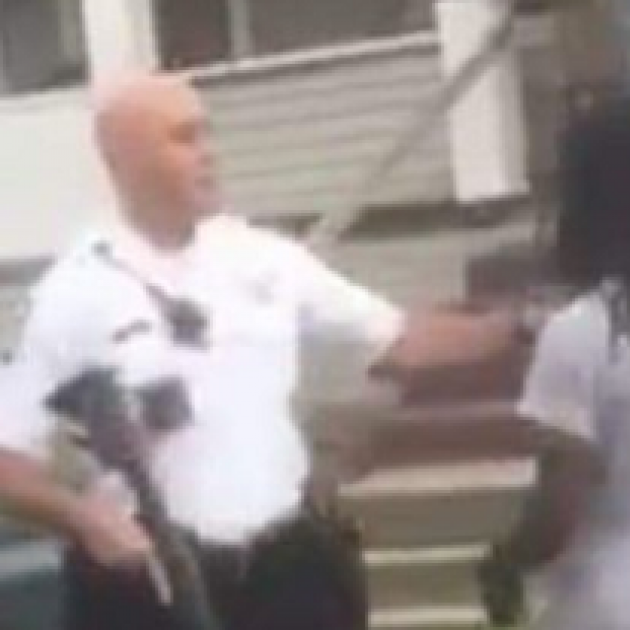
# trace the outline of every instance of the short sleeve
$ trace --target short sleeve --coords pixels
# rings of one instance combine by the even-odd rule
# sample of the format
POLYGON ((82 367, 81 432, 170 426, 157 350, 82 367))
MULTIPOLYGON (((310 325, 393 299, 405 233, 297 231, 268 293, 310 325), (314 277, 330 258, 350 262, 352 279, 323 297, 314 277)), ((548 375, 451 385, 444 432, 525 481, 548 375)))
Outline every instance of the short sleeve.
POLYGON ((605 334, 597 322, 589 323, 573 312, 556 314, 540 335, 529 372, 526 378, 523 395, 519 405, 519 414, 566 432, 590 440, 595 439, 595 423, 596 401, 595 396, 597 368, 601 356, 599 340, 605 334))
POLYGON ((400 309, 382 297, 338 274, 303 248, 297 247, 293 257, 293 268, 298 285, 303 333, 321 335, 360 344, 364 347, 369 361, 375 361, 390 347, 401 334, 404 322, 404 317, 400 309))
POLYGON ((61 287, 59 292, 48 287, 34 292, 31 310, 24 327, 22 339, 13 362, 6 367, 0 377, 0 446, 40 458, 47 457, 55 416, 46 408, 45 399, 64 381, 76 375, 84 368, 90 346, 86 333, 86 325, 90 320, 85 314, 79 290, 70 294, 61 287))

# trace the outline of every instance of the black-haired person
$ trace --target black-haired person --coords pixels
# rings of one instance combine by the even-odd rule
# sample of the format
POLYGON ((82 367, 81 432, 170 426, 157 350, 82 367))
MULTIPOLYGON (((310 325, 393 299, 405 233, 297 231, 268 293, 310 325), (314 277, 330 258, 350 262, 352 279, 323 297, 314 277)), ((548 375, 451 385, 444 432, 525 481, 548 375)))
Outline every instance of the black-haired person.
POLYGON ((562 203, 557 232, 557 255, 560 271, 577 292, 573 300, 553 316, 540 335, 518 411, 539 426, 540 451, 539 484, 519 531, 498 550, 506 562, 534 571, 533 590, 546 599, 535 627, 553 630, 625 630, 630 628, 630 601, 627 590, 630 579, 630 320, 627 315, 630 283, 630 100, 601 102, 571 126, 562 148, 561 177, 562 203))

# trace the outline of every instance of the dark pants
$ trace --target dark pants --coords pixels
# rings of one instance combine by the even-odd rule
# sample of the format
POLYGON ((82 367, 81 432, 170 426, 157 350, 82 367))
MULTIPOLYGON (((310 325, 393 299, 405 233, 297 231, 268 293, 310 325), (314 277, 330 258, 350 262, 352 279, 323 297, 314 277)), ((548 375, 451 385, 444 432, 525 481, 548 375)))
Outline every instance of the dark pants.
MULTIPOLYGON (((276 537, 257 544, 245 566, 241 556, 229 549, 198 546, 199 558, 207 587, 209 599, 223 623, 223 630, 367 630, 367 602, 364 571, 359 545, 352 535, 333 524, 305 517, 287 527, 276 537)), ((165 607, 157 602, 152 588, 145 578, 106 571, 95 566, 82 553, 70 552, 66 560, 67 602, 66 630, 178 630, 165 607)))

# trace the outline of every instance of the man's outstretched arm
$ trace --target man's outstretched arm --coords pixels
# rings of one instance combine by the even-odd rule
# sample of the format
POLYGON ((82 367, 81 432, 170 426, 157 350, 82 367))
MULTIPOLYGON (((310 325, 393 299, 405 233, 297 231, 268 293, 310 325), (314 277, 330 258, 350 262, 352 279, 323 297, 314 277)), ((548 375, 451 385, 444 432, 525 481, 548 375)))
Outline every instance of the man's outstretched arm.
POLYGON ((391 378, 400 383, 407 391, 433 383, 432 389, 443 387, 453 389, 457 398, 459 388, 463 395, 470 389, 487 387, 496 384, 499 389, 510 368, 518 368, 521 361, 522 347, 519 341, 519 322, 511 311, 489 311, 485 313, 467 313, 463 311, 436 309, 408 315, 402 319, 399 334, 372 366, 370 372, 371 376, 391 378))
POLYGON ((512 311, 470 308, 464 305, 418 309, 406 312, 379 295, 357 284, 337 273, 300 246, 288 249, 286 268, 291 269, 302 309, 301 325, 306 332, 357 342, 367 350, 371 375, 408 379, 423 371, 457 368, 495 362, 512 353, 518 344, 519 321, 512 311))

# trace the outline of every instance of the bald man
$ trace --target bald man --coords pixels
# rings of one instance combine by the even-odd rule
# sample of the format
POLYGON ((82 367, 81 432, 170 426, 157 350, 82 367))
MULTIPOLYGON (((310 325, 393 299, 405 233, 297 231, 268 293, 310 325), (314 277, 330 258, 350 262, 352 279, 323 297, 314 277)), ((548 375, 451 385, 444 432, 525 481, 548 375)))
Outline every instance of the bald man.
POLYGON ((290 403, 298 376, 298 339, 311 334, 355 341, 372 373, 406 378, 422 367, 479 364, 505 352, 514 341, 515 324, 501 314, 470 316, 454 312, 427 313, 405 317, 394 305, 337 275, 298 244, 249 225, 245 219, 226 210, 209 146, 206 114, 194 92, 181 81, 159 75, 136 79, 106 96, 96 115, 96 138, 118 195, 118 223, 83 240, 56 263, 36 289, 10 386, 4 393, 0 440, 0 498, 65 537, 69 550, 66 561, 68 630, 175 630, 168 606, 162 605, 142 568, 152 552, 151 533, 137 521, 135 503, 124 483, 104 467, 82 493, 71 491, 49 477, 45 464, 55 417, 42 403, 53 391, 91 366, 114 366, 130 386, 136 374, 166 366, 182 380, 192 409, 192 422, 177 428, 154 430, 150 455, 150 467, 174 525, 188 533, 198 552, 209 594, 227 630, 365 630, 366 603, 357 550, 334 528, 322 528, 304 498, 311 466, 290 403), (163 307, 163 300, 185 301, 199 315, 194 332, 177 331, 163 307))

